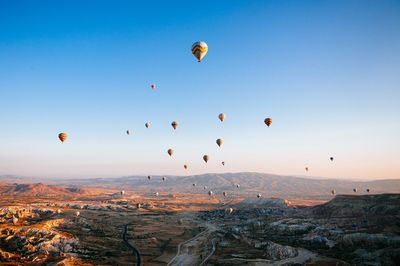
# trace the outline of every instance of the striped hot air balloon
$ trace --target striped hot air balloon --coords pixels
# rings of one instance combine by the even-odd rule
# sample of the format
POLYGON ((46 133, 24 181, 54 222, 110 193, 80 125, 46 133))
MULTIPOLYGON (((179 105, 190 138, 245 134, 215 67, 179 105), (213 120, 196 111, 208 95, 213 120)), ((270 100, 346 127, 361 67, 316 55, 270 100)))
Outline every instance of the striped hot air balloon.
POLYGON ((269 127, 272 123, 272 119, 270 118, 265 118, 264 123, 269 127))
POLYGON ((201 61, 208 51, 208 46, 205 42, 201 41, 198 41, 193 44, 191 49, 192 53, 196 58, 199 61, 197 62, 201 62, 201 61))

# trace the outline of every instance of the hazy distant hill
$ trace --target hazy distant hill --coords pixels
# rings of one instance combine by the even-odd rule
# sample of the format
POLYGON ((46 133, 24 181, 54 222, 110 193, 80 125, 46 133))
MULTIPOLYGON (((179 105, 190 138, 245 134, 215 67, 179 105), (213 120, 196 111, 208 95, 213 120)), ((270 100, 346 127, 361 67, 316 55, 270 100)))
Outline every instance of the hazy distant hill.
POLYGON ((189 176, 166 176, 166 181, 162 181, 162 176, 152 176, 150 182, 146 176, 134 176, 115 178, 83 179, 71 180, 65 180, 57 184, 85 186, 114 187, 119 189, 132 190, 165 191, 176 191, 198 193, 204 193, 203 186, 216 192, 227 191, 231 193, 238 193, 253 196, 257 193, 261 193, 266 197, 278 197, 282 198, 293 197, 330 197, 330 192, 333 188, 339 194, 353 194, 353 187, 358 189, 357 194, 367 194, 366 189, 369 188, 371 194, 380 193, 400 193, 400 179, 367 181, 349 181, 334 179, 316 179, 268 174, 244 172, 240 173, 208 174, 189 176), (236 184, 240 185, 239 189, 236 188, 236 184), (196 187, 191 186, 195 183, 196 187))
POLYGON ((53 186, 47 185, 40 183, 34 184, 3 184, 0 188, 0 195, 12 195, 32 197, 33 196, 60 197, 60 196, 64 197, 73 196, 83 195, 87 192, 83 189, 75 188, 69 188, 57 186, 53 186))

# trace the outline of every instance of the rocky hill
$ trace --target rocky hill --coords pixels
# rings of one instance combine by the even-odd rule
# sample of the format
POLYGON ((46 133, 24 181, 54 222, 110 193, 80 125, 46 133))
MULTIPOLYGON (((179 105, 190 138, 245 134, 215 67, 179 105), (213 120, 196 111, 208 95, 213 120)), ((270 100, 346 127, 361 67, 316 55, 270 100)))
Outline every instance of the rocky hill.
POLYGON ((78 188, 64 187, 58 186, 46 185, 42 183, 36 183, 34 184, 4 184, 0 188, 0 195, 13 195, 30 197, 35 196, 58 197, 70 197, 82 195, 86 194, 86 190, 78 188))

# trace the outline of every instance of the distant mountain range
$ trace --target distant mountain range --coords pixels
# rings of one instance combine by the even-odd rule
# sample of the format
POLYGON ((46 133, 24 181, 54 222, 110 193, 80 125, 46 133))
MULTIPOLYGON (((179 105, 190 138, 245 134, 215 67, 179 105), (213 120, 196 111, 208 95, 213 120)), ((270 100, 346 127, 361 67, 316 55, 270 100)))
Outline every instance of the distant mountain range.
MULTIPOLYGON (((74 179, 55 180, 54 179, 46 181, 47 184, 67 186, 89 187, 112 188, 130 191, 156 191, 204 193, 203 187, 207 186, 206 191, 211 190, 217 193, 225 192, 253 196, 260 192, 265 197, 294 198, 327 198, 331 197, 330 191, 334 189, 337 194, 368 194, 365 189, 370 188, 370 194, 391 193, 400 193, 400 179, 377 180, 371 181, 353 181, 334 179, 317 179, 269 174, 245 172, 240 173, 207 174, 188 176, 165 176, 166 180, 162 180, 162 176, 151 176, 150 180, 145 176, 131 176, 116 178, 74 179), (359 191, 356 193, 352 192, 355 187, 359 191), (240 188, 235 187, 239 184, 240 188), (192 184, 196 184, 195 188, 192 184)), ((24 179, 16 179, 16 183, 23 183, 24 179)), ((11 181, 12 178, 7 177, 7 182, 11 181)), ((0 182, 4 181, 0 176, 0 182)), ((29 183, 30 179, 25 181, 29 183)))
POLYGON ((36 196, 55 197, 72 197, 81 196, 86 194, 86 190, 79 188, 73 188, 57 186, 50 185, 46 185, 41 183, 29 184, 12 184, 0 183, 0 195, 8 195, 8 196, 12 195, 30 197, 36 196))

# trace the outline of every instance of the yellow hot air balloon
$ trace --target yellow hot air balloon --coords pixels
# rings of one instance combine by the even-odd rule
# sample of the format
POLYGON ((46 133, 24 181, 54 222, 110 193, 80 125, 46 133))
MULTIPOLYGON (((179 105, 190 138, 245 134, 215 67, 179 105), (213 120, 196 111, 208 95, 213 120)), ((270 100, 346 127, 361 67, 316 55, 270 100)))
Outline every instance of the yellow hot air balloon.
POLYGON ((68 138, 68 137, 67 133, 63 132, 61 133, 59 133, 58 137, 62 143, 63 142, 68 138))
POLYGON ((170 157, 171 156, 172 156, 174 152, 174 150, 172 149, 168 149, 168 151, 167 151, 170 157))
POLYGON ((203 158, 203 160, 207 163, 209 159, 209 156, 208 155, 204 155, 203 158))
POLYGON ((223 143, 224 142, 222 138, 220 138, 216 140, 217 145, 218 145, 220 148, 223 143))
POLYGON ((197 62, 201 62, 201 61, 208 51, 208 46, 205 42, 201 41, 198 41, 193 44, 191 49, 192 53, 196 58, 199 61, 197 62))
POLYGON ((175 131, 179 125, 177 121, 173 121, 171 124, 171 126, 172 126, 175 131))
POLYGON ((222 123, 225 119, 226 115, 224 113, 220 113, 218 116, 219 119, 222 123))
POLYGON ((265 118, 264 123, 269 127, 272 123, 272 119, 270 118, 265 118))

